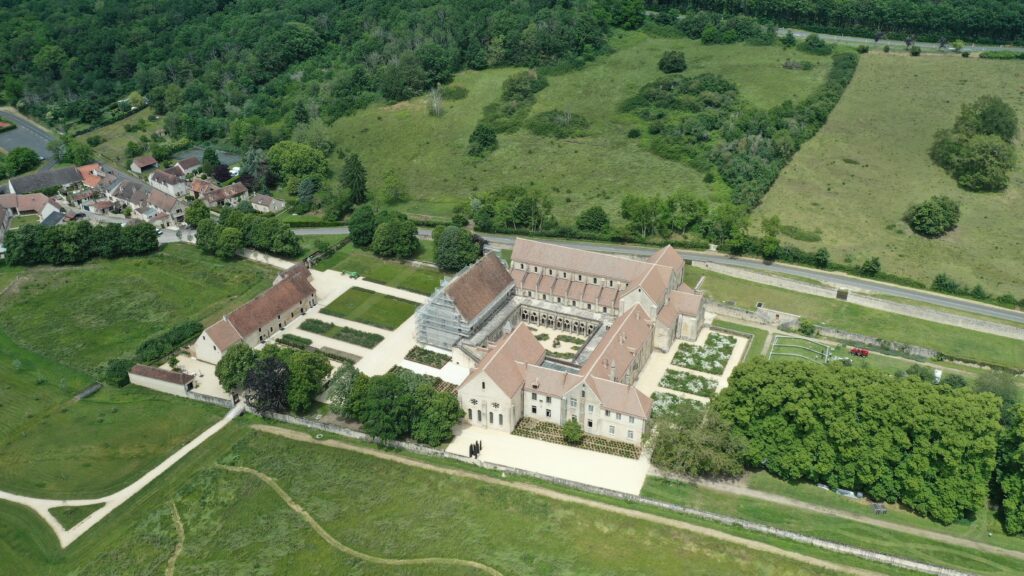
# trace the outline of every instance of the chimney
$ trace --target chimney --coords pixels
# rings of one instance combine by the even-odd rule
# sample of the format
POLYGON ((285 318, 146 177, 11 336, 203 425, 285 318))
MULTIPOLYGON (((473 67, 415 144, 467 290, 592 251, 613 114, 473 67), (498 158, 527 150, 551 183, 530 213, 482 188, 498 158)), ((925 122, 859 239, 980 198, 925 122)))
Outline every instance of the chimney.
POLYGON ((608 378, 612 381, 616 381, 616 363, 614 359, 612 359, 611 362, 610 374, 610 378, 608 378))

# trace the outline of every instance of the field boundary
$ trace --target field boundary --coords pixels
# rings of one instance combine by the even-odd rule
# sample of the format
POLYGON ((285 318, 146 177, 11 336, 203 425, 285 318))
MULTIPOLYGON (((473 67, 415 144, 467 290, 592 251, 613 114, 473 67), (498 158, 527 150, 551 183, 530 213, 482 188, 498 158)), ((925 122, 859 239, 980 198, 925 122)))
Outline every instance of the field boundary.
MULTIPOLYGON (((406 442, 395 442, 388 445, 423 455, 444 458, 507 474, 530 477, 591 494, 649 506, 729 526, 733 526, 838 553, 926 574, 941 576, 971 576, 967 573, 816 538, 754 522, 589 485, 497 464, 485 462, 406 442)), ((560 500, 572 502, 632 516, 717 538, 838 571, 857 574, 876 574, 869 571, 836 564, 766 544, 696 525, 560 492, 538 486, 506 482, 489 476, 432 465, 406 457, 336 441, 315 439, 308 434, 271 425, 253 424, 252 429, 300 441, 345 449, 396 462, 447 474, 476 479, 485 482, 507 486, 560 500)), ((327 424, 275 413, 267 413, 265 418, 316 429, 365 442, 373 442, 373 438, 364 433, 327 424)))

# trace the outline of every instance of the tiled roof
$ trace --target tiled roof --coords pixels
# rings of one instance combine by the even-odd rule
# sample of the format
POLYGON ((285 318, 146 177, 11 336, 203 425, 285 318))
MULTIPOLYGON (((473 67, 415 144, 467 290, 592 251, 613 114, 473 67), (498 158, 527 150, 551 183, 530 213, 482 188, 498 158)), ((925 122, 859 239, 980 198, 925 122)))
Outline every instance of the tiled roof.
POLYGON ((315 294, 315 290, 306 277, 301 275, 296 275, 279 282, 252 300, 228 315, 227 319, 243 337, 247 337, 266 325, 276 320, 277 316, 300 303, 304 299, 315 294))
POLYGON ((172 212, 178 201, 178 199, 172 195, 166 193, 159 190, 154 190, 149 193, 148 202, 154 206, 166 212, 172 212))
POLYGON ((667 245, 649 257, 647 261, 653 264, 657 264, 667 266, 672 269, 681 271, 684 266, 684 261, 677 251, 671 247, 671 245, 667 245))
POLYGON ((542 363, 545 353, 544 349, 529 330, 526 324, 520 322, 512 332, 500 339, 492 349, 485 354, 473 372, 466 379, 462 385, 470 384, 480 373, 486 373, 502 390, 510 399, 523 388, 526 365, 542 363))
POLYGON ((526 369, 524 375, 524 388, 530 392, 537 392, 552 396, 562 397, 581 381, 581 376, 567 372, 530 364, 526 369))
POLYGON ((467 322, 471 322, 492 302, 511 286, 513 281, 505 267, 493 251, 484 256, 465 271, 460 274, 445 287, 445 291, 452 300, 461 315, 467 322))
POLYGON ((653 335, 651 319, 641 305, 637 304, 619 316, 609 329, 588 358, 580 373, 617 381, 639 351, 653 335))
POLYGON ((145 167, 154 165, 158 163, 154 157, 150 156, 141 156, 133 159, 132 164, 139 167, 145 167))
POLYGON ((254 194, 251 199, 251 203, 254 205, 260 205, 268 207, 272 207, 276 204, 277 205, 284 205, 283 201, 276 199, 271 196, 264 194, 254 194))
POLYGON ((44 194, 38 193, 30 194, 0 194, 0 208, 12 208, 18 212, 41 212, 44 207, 47 203, 48 199, 44 194))
POLYGON ((155 181, 167 185, 174 185, 179 183, 179 179, 178 176, 166 170, 159 169, 152 172, 149 176, 150 182, 155 181))
POLYGON ((541 268, 549 268, 577 273, 587 277, 603 277, 628 282, 643 273, 650 264, 646 262, 584 250, 520 238, 516 238, 511 258, 514 262, 521 262, 541 268))
POLYGON ((82 179, 84 185, 90 188, 95 188, 100 185, 103 178, 99 175, 93 173, 102 171, 102 166, 98 163, 94 163, 77 167, 77 169, 82 179))
POLYGON ((185 386, 195 380, 193 375, 161 369, 141 364, 137 364, 130 369, 130 373, 141 376, 159 380, 169 383, 185 386))
POLYGON ((222 319, 208 328, 206 332, 216 347, 222 352, 226 351, 232 345, 242 340, 242 337, 230 322, 226 319, 222 319))
POLYGON ((598 397, 603 409, 638 417, 645 419, 649 418, 653 402, 650 398, 641 392, 635 387, 597 377, 591 377, 587 379, 587 383, 598 397))
POLYGON ((177 166, 186 171, 188 171, 199 166, 202 162, 196 157, 187 157, 182 159, 177 162, 177 166))

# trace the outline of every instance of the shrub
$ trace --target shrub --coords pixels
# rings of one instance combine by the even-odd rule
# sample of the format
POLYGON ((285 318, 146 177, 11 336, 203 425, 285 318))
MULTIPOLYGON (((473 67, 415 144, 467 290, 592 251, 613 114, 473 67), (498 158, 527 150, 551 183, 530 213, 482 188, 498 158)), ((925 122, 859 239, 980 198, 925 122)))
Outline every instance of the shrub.
POLYGON ((562 430, 563 437, 566 442, 571 445, 578 445, 583 441, 584 433, 582 428, 578 421, 570 419, 563 425, 562 430))
POLYGON ((593 206, 578 214, 576 221, 576 225, 579 230, 590 232, 603 232, 607 230, 609 226, 609 219, 607 214, 603 208, 599 206, 593 206))
POLYGON ((512 101, 522 101, 546 87, 548 83, 545 77, 537 73, 537 70, 528 70, 513 75, 506 79, 502 86, 502 99, 512 101))
POLYGON ((143 342, 137 349, 135 355, 135 361, 142 363, 150 363, 161 359, 170 354, 179 346, 197 337, 204 330, 201 323, 193 321, 179 324, 166 331, 143 342))
POLYGON ((671 50, 673 51, 666 51, 661 57, 658 63, 659 69, 665 73, 677 73, 685 71, 687 68, 684 52, 680 51, 671 50))
POLYGON ((922 51, 920 47, 915 45, 910 48, 910 55, 914 57, 918 56, 920 55, 922 51))
POLYGON ((290 334, 284 334, 279 338, 278 342, 287 346, 300 349, 306 349, 312 345, 312 341, 313 340, 288 333, 290 334))
POLYGON ((883 52, 885 53, 889 53, 891 48, 890 47, 889 45, 885 45, 884 47, 883 45, 883 52))
POLYGON ((865 53, 869 52, 869 47, 865 45, 861 45, 857 46, 856 51, 861 54, 865 54, 865 53))
POLYGON ((816 34, 810 34, 797 47, 797 49, 807 53, 819 55, 827 55, 831 54, 833 50, 833 46, 827 43, 816 34))
POLYGON ((1012 142, 1018 132, 1018 119, 1014 109, 997 96, 985 95, 970 103, 963 105, 954 126, 954 132, 969 135, 981 134, 998 136, 1007 142, 1012 142))
POLYGON ((478 123, 476 127, 469 138, 469 148, 468 153, 473 156, 481 157, 494 150, 498 147, 498 143, 495 130, 483 123, 478 123))
POLYGON ((958 204, 948 196, 934 196, 925 202, 911 206, 904 216, 904 220, 916 234, 931 238, 937 238, 956 228, 960 215, 960 210, 958 204))
POLYGON ((864 261, 858 268, 858 273, 864 276, 869 277, 877 276, 881 269, 881 264, 878 257, 873 257, 864 261))
POLYGON ((805 318, 801 318, 798 327, 797 332, 805 336, 813 336, 817 333, 817 329, 813 322, 805 318))
POLYGON ((641 130, 637 128, 631 128, 627 133, 627 137, 631 139, 639 138, 642 134, 641 130))
POLYGON ((535 115, 528 120, 527 128, 536 135, 556 138, 566 138, 581 135, 589 125, 588 121, 581 115, 566 111, 558 110, 550 110, 535 115))
POLYGON ((125 359, 115 359, 109 361, 105 366, 103 370, 103 374, 101 379, 104 384, 117 387, 123 387, 129 383, 128 373, 134 364, 133 361, 125 359))

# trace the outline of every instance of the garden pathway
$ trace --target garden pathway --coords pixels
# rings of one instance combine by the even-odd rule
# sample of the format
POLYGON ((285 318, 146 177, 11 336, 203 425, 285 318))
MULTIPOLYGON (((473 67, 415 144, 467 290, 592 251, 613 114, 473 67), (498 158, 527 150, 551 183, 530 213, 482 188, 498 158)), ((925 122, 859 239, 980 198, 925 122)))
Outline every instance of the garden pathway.
MULTIPOLYGON (((304 432, 267 425, 251 425, 253 429, 299 441, 347 450, 421 469, 457 477, 466 478, 534 494, 552 499, 639 519, 740 545, 754 550, 784 557, 824 569, 861 576, 880 576, 878 572, 843 565, 784 549, 764 542, 753 540, 668 517, 606 503, 523 482, 512 482, 459 469, 438 466, 393 453, 333 440, 316 440, 304 432)), ((484 454, 489 449, 485 443, 484 454)))
POLYGON ((58 500, 29 497, 0 491, 0 499, 5 500, 28 507, 34 511, 48 524, 58 537, 61 548, 65 548, 121 505, 143 489, 167 470, 223 428, 232 420, 244 411, 245 407, 244 403, 239 403, 220 420, 130 485, 110 495, 101 498, 70 500, 58 500), (57 507, 94 505, 103 503, 103 506, 69 529, 65 529, 49 511, 57 507))

